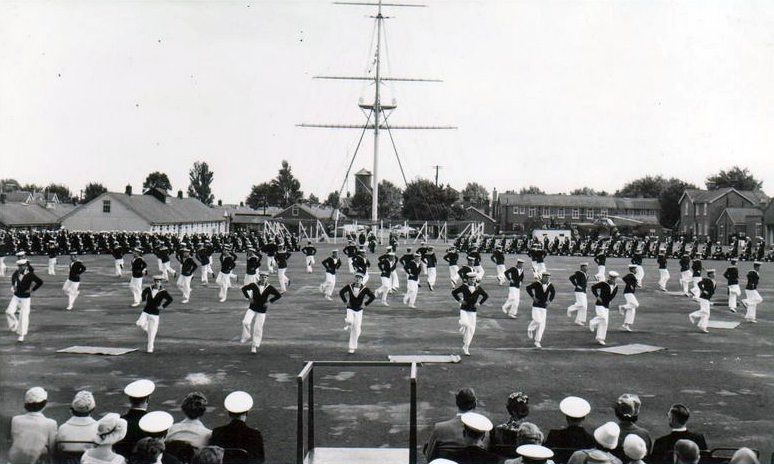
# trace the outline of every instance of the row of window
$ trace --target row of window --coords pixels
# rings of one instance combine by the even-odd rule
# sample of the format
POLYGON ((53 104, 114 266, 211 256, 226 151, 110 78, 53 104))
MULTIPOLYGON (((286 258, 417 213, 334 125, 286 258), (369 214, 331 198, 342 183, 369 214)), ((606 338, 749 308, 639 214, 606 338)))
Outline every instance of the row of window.
MULTIPOLYGON (((686 202, 685 204, 684 211, 684 215, 689 217, 690 213, 689 202, 686 202)), ((708 215, 708 203, 703 203, 703 215, 706 216, 708 215)), ((700 203, 696 209, 697 213, 699 213, 702 209, 702 203, 701 205, 700 203)))
MULTIPOLYGON (((593 219, 596 217, 607 218, 610 211, 606 208, 597 209, 593 208, 573 208, 557 207, 553 208, 549 207, 533 207, 517 206, 513 208, 513 214, 518 215, 518 214, 525 215, 529 217, 536 217, 539 215, 544 218, 556 217, 564 219, 569 211, 572 219, 579 219, 585 214, 585 219, 593 219), (598 212, 598 216, 594 215, 598 212)), ((625 209, 617 212, 620 214, 630 216, 639 215, 656 216, 656 210, 647 210, 625 209)))

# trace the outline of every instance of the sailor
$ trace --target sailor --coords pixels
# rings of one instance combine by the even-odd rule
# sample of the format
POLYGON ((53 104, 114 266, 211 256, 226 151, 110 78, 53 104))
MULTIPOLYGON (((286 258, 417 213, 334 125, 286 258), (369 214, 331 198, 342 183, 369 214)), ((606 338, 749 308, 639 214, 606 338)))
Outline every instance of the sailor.
POLYGON ((153 353, 155 340, 158 331, 160 310, 167 307, 173 300, 167 291, 162 286, 164 279, 163 274, 153 275, 153 283, 151 287, 146 287, 142 293, 142 300, 146 302, 145 307, 135 324, 147 333, 147 353, 153 353))
POLYGON ((313 273, 313 265, 315 264, 315 260, 314 256, 316 255, 317 251, 316 247, 313 246, 311 241, 307 241, 307 245, 300 250, 304 254, 306 262, 307 273, 313 273))
POLYGON ((261 262, 261 255, 257 254, 255 249, 251 247, 247 248, 246 271, 243 284, 246 285, 257 281, 257 274, 260 268, 261 262))
POLYGON ((533 274, 536 279, 539 279, 541 274, 546 271, 546 266, 544 261, 546 256, 546 250, 542 248, 539 242, 536 242, 530 252, 530 256, 532 260, 532 264, 533 274))
POLYGON ((695 259, 692 264, 692 280, 693 286, 691 289, 691 294, 690 296, 694 299, 698 299, 700 294, 700 290, 698 284, 702 279, 702 263, 700 259, 695 259))
POLYGON ((763 301, 757 290, 759 282, 759 271, 762 263, 756 260, 753 264, 753 269, 747 273, 747 284, 745 288, 746 298, 742 302, 747 309, 745 318, 746 322, 757 323, 756 314, 757 305, 763 301))
MULTIPOLYGON (((426 245, 426 241, 422 240, 420 245, 417 249, 416 252, 418 253, 424 258, 424 257, 427 252, 429 247, 426 245)), ((428 272, 427 267, 424 261, 425 260, 423 259, 419 262, 421 267, 423 275, 428 275, 428 272)))
POLYGON ((320 285, 319 289, 321 293, 324 293, 325 299, 332 300, 331 296, 336 282, 336 274, 341 265, 341 261, 338 257, 338 251, 334 249, 331 253, 331 256, 321 262, 325 269, 325 281, 320 285))
POLYGON ((409 261, 404 267, 404 269, 407 274, 407 289, 402 302, 409 307, 414 309, 416 308, 415 303, 417 297, 419 284, 419 276, 421 272, 421 266, 420 264, 421 256, 418 252, 413 255, 413 260, 409 261))
POLYGON ((363 284, 367 284, 369 280, 368 269, 370 266, 370 261, 367 259, 365 247, 361 246, 358 250, 356 254, 352 257, 351 261, 355 271, 363 276, 363 284))
MULTIPOLYGON (((410 261, 411 263, 414 259, 414 254, 411 248, 407 248, 406 253, 399 258, 398 262, 403 268, 405 273, 405 268, 410 261)), ((396 277, 392 289, 395 291, 399 290, 399 282, 396 277)))
POLYGON ((459 268, 457 264, 459 257, 458 253, 455 246, 452 246, 448 248, 446 253, 443 258, 449 265, 449 272, 452 288, 456 287, 460 281, 458 274, 459 268))
POLYGON ((636 310, 639 306, 638 300, 635 296, 636 289, 639 285, 635 273, 637 270, 636 265, 632 264, 629 267, 629 273, 622 278, 625 284, 624 293, 624 297, 627 302, 623 305, 619 305, 619 310, 620 314, 625 315, 625 319, 622 328, 627 331, 632 332, 631 326, 634 322, 636 314, 636 310))
POLYGON ((422 264, 426 270, 428 287, 430 291, 433 291, 436 282, 437 274, 437 258, 434 252, 434 246, 428 246, 422 256, 422 264))
POLYGON ((481 263, 481 256, 479 251, 474 244, 469 249, 467 253, 468 257, 472 257, 474 260, 473 264, 473 268, 477 275, 477 279, 480 283, 483 279, 485 272, 481 263))
POLYGON ((231 246, 226 244, 219 258, 221 266, 221 269, 215 282, 219 285, 219 302, 225 302, 227 298, 227 294, 228 290, 231 286, 231 280, 235 266, 236 254, 231 251, 231 246))
POLYGON ((276 261, 275 256, 277 252, 278 248, 278 244, 274 243, 273 239, 268 238, 261 250, 266 254, 267 258, 267 267, 269 273, 275 273, 276 261))
POLYGON ((353 354, 358 346, 358 341, 361 331, 363 308, 371 303, 376 298, 371 290, 364 285, 364 276, 360 273, 356 273, 354 283, 348 284, 341 289, 339 294, 343 302, 346 303, 346 314, 345 318, 346 326, 344 330, 350 331, 348 350, 348 354, 353 354))
POLYGON ((242 327, 241 344, 251 340, 251 353, 255 354, 262 341, 263 331, 267 310, 270 303, 274 303, 282 297, 281 293, 268 283, 268 278, 269 272, 260 270, 258 283, 252 283, 245 285, 241 288, 242 293, 250 302, 248 310, 246 312, 242 321, 242 327))
POLYGON ((618 290, 616 283, 616 278, 620 275, 614 271, 610 271, 608 275, 608 280, 598 282, 591 287, 592 294, 596 297, 595 308, 596 316, 589 321, 589 328, 592 332, 596 331, 596 340, 601 345, 605 345, 606 336, 609 320, 609 305, 616 295, 618 290))
POLYGON ((59 248, 57 245, 55 240, 50 240, 47 247, 48 263, 48 275, 55 275, 55 270, 57 262, 57 257, 59 253, 59 248))
POLYGON ((384 306, 389 306, 387 298, 391 288, 391 276, 395 271, 397 263, 394 252, 391 251, 387 253, 387 257, 380 259, 378 263, 378 267, 380 272, 380 280, 381 284, 379 288, 376 290, 375 295, 377 297, 381 296, 381 301, 384 306))
POLYGON ((114 259, 115 272, 115 276, 121 277, 122 276, 124 261, 124 255, 125 251, 118 241, 114 241, 112 247, 110 251, 114 259))
POLYGON ((133 302, 132 307, 138 307, 141 303, 143 278, 147 273, 147 264, 142 257, 143 251, 139 248, 133 249, 132 272, 132 277, 129 284, 130 291, 132 292, 133 298, 133 302))
POLYGON ((715 273, 715 269, 707 269, 707 276, 698 283, 698 287, 700 288, 699 305, 699 310, 693 312, 689 315, 689 319, 692 324, 697 323, 697 327, 704 333, 708 333, 707 328, 710 316, 710 301, 716 290, 715 273), (698 324, 696 321, 698 318, 698 324))
POLYGON ((507 280, 505 274, 505 257, 503 253, 501 245, 496 245, 494 252, 490 256, 491 261, 495 263, 496 267, 496 277, 500 286, 502 286, 507 280))
POLYGON ((502 308, 503 312, 513 319, 517 319, 518 308, 520 301, 520 286, 524 279, 524 273, 523 266, 524 260, 519 258, 516 262, 516 266, 509 268, 504 274, 509 283, 509 291, 507 299, 502 308))
POLYGON ((667 291, 666 286, 670 276, 669 272, 667 268, 667 263, 668 259, 666 254, 664 250, 660 250, 659 254, 657 258, 657 262, 659 269, 659 288, 663 291, 667 291))
POLYGON ((190 254, 191 250, 187 248, 182 248, 178 258, 181 263, 181 271, 176 283, 178 288, 180 289, 183 295, 182 304, 185 304, 189 302, 191 290, 191 283, 194 272, 198 266, 190 254))
POLYGON ((644 270, 642 266, 642 262, 643 258, 642 253, 635 245, 635 250, 634 248, 632 252, 633 254, 631 258, 631 264, 635 265, 636 267, 634 274, 640 287, 642 286, 642 281, 644 277, 644 270))
POLYGON ((567 308, 567 316, 572 318, 572 313, 577 312, 574 324, 581 326, 585 326, 587 315, 587 308, 588 304, 587 297, 588 269, 588 263, 584 262, 580 264, 580 269, 571 275, 569 279, 574 288, 575 303, 567 308))
POLYGON ((214 275, 211 266, 211 257, 212 253, 209 242, 204 243, 206 244, 200 244, 198 248, 196 253, 196 257, 200 264, 201 279, 201 283, 207 285, 208 281, 209 275, 214 275))
POLYGON ((456 301, 460 303, 459 319, 460 331, 462 333, 463 341, 462 351, 466 356, 470 355, 469 350, 476 328, 476 322, 477 316, 476 309, 488 300, 488 295, 484 289, 476 284, 477 274, 474 272, 469 272, 463 284, 452 291, 452 295, 456 301))
POLYGON ((28 331, 31 306, 31 294, 41 287, 43 282, 40 278, 36 276, 27 259, 21 259, 16 262, 18 268, 12 275, 11 280, 13 295, 9 304, 6 310, 6 314, 9 330, 16 333, 18 336, 17 342, 23 342, 28 331), (16 315, 17 309, 19 314, 18 319, 16 315))
POLYGON ((163 244, 162 246, 158 247, 155 253, 157 257, 158 261, 159 272, 164 276, 164 280, 168 281, 168 273, 176 274, 176 271, 171 267, 169 255, 169 248, 163 244))
POLYGON ((690 292, 690 285, 692 281, 692 273, 690 268, 691 264, 690 253, 684 252, 681 256, 679 260, 680 270, 680 282, 682 287, 683 295, 691 297, 692 295, 690 292))
POLYGON ((738 258, 731 258, 729 267, 724 271, 723 277, 727 279, 728 295, 728 307, 731 312, 737 312, 737 300, 740 295, 741 297, 741 291, 739 285, 739 271, 736 265, 737 265, 738 258))
POLYGON ((353 274, 355 273, 355 269, 354 269, 352 260, 357 253, 358 249, 353 240, 349 240, 347 246, 343 248, 342 252, 347 258, 350 273, 353 274))
POLYGON ((546 324, 547 306, 555 297, 555 290, 553 284, 549 282, 550 278, 550 274, 547 270, 540 274, 540 280, 534 282, 526 287, 526 291, 533 301, 532 310, 532 320, 528 327, 527 335, 529 339, 534 339, 534 346, 541 349, 541 343, 546 324))
POLYGON ((74 302, 79 294, 78 288, 80 283, 80 275, 87 269, 84 265, 77 257, 76 253, 72 252, 71 255, 71 262, 69 268, 68 278, 64 283, 62 289, 68 297, 68 305, 66 310, 72 310, 74 302))
POLYGON ((291 253, 283 245, 279 245, 275 258, 277 265, 278 280, 280 287, 280 293, 284 294, 287 291, 287 287, 290 283, 290 279, 287 277, 286 272, 288 268, 288 260, 291 256, 291 253))

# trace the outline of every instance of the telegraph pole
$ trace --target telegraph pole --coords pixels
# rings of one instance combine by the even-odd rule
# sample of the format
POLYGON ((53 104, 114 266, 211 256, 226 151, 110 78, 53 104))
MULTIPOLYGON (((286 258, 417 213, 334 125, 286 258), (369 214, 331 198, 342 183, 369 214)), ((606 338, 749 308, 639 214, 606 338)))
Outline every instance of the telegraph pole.
POLYGON ((439 169, 443 167, 444 166, 436 165, 431 167, 435 169, 435 185, 438 186, 438 175, 439 169))

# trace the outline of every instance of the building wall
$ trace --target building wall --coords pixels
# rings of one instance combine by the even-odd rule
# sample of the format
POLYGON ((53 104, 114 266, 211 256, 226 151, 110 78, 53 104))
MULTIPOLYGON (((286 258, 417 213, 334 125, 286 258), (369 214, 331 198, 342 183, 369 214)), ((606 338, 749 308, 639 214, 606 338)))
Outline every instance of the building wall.
POLYGON ((115 230, 138 231, 151 231, 151 225, 141 217, 107 194, 104 194, 75 211, 67 217, 63 219, 62 226, 69 230, 81 230, 104 231, 115 230), (103 213, 103 201, 110 200, 110 213, 103 213))
MULTIPOLYGON (((694 205, 687 195, 684 196, 681 205, 681 216, 680 233, 689 234, 702 237, 709 235, 712 241, 717 241, 720 236, 716 224, 718 219, 726 208, 731 207, 754 207, 751 201, 737 192, 731 191, 717 200, 711 203, 705 202, 699 202, 694 205)), ((725 231, 723 235, 727 237, 729 232, 725 231)))
POLYGON ((651 215, 659 219, 661 211, 640 209, 623 210, 606 208, 578 207, 558 207, 530 206, 514 204, 502 204, 498 201, 496 209, 498 222, 502 231, 513 231, 518 224, 522 230, 528 224, 542 221, 549 224, 552 218, 555 224, 562 224, 566 223, 570 226, 579 223, 587 223, 601 217, 616 216, 642 216, 651 215))

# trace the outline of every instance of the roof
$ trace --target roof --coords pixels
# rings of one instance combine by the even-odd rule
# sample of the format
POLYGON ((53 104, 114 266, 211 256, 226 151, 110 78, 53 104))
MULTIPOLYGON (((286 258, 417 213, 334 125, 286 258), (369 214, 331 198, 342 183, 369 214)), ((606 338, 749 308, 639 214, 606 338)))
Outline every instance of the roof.
POLYGON ((730 207, 725 209, 718 219, 718 223, 724 215, 728 216, 729 220, 734 224, 744 224, 748 217, 762 217, 763 213, 759 209, 750 207, 748 208, 730 207))
POLYGON ((640 226, 645 227, 649 226, 660 227, 660 224, 658 220, 655 216, 607 216, 613 222, 616 227, 636 227, 640 226))
POLYGON ((4 204, 0 204, 0 223, 8 227, 24 227, 57 225, 60 221, 60 216, 54 213, 55 210, 49 209, 36 203, 8 203, 4 204))
POLYGON ((355 173, 354 175, 358 176, 365 175, 369 176, 373 174, 372 173, 364 168, 362 168, 362 169, 355 173))
MULTIPOLYGON (((278 212, 274 216, 279 216, 295 207, 320 220, 327 219, 334 219, 335 215, 336 209, 328 206, 316 205, 311 206, 305 204, 297 203, 278 212)), ((339 213, 339 219, 345 218, 345 215, 339 213)))
POLYGON ((711 203, 721 198, 732 191, 736 192, 749 200, 754 205, 759 205, 768 201, 769 197, 761 190, 750 191, 752 190, 739 190, 729 187, 713 190, 691 189, 686 189, 680 199, 681 203, 684 196, 688 196, 693 203, 711 203))
POLYGON ((18 191, 9 192, 5 192, 6 202, 13 203, 19 203, 26 202, 31 199, 31 192, 27 191, 18 190, 18 191))
POLYGON ((567 195, 553 194, 549 195, 535 194, 500 194, 498 199, 501 205, 536 206, 561 207, 586 207, 616 209, 644 209, 661 210, 660 202, 655 198, 629 198, 610 196, 582 195, 567 195))
MULTIPOLYGON (((196 198, 180 198, 169 196, 164 197, 166 202, 162 202, 151 194, 133 195, 127 195, 123 193, 107 192, 87 203, 100 202, 106 199, 116 200, 128 209, 132 211, 152 225, 210 222, 218 222, 226 220, 222 213, 215 209, 206 205, 196 198)), ((85 208, 80 207, 64 216, 76 214, 85 208)))
POLYGON ((480 210, 480 209, 470 206, 466 208, 466 212, 472 210, 479 215, 483 217, 492 222, 496 222, 494 218, 480 210))
POLYGON ((233 219, 236 215, 251 216, 271 216, 283 210, 282 208, 275 206, 266 206, 264 215, 264 209, 262 206, 255 209, 249 206, 229 205, 213 206, 213 208, 219 212, 219 215, 223 216, 223 213, 228 213, 233 219))

